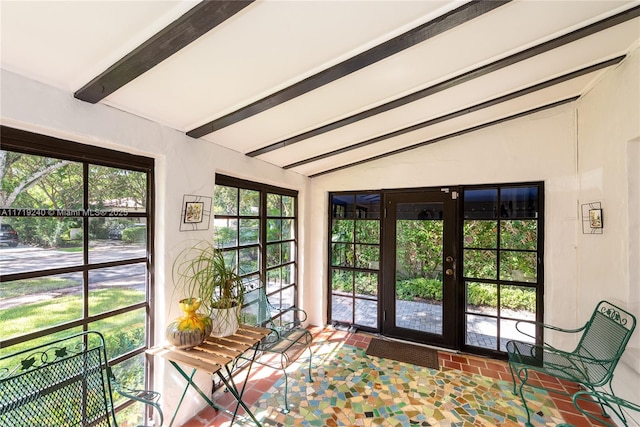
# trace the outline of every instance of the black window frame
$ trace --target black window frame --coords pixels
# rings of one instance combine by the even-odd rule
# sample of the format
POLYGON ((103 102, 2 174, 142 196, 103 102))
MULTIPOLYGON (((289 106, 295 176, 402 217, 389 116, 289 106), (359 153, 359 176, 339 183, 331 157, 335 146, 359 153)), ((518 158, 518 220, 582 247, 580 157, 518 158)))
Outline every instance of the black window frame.
POLYGON ((535 335, 535 343, 539 345, 544 341, 543 328, 539 326, 544 320, 544 254, 545 190, 544 181, 533 181, 531 182, 518 182, 472 185, 466 185, 461 187, 459 218, 459 233, 461 242, 458 257, 462 273, 460 279, 460 320, 465 332, 461 338, 460 350, 496 358, 506 358, 506 351, 501 351, 500 330, 500 320, 517 321, 521 319, 504 316, 498 311, 498 315, 487 315, 467 311, 466 296, 466 281, 495 284, 499 290, 501 286, 517 286, 536 290, 535 335), (496 204, 498 209, 495 217, 485 219, 490 221, 494 219, 497 223, 497 247, 491 249, 496 251, 498 275, 495 279, 469 277, 464 270, 464 226, 465 220, 470 219, 465 216, 465 192, 475 190, 497 190, 496 204), (533 219, 537 220, 537 241, 535 250, 521 250, 510 248, 504 248, 500 246, 500 229, 501 221, 522 218, 533 219), (536 281, 527 283, 504 279, 499 276, 500 266, 500 254, 504 251, 527 252, 536 253, 536 262, 537 272, 536 281), (501 197, 502 189, 537 188, 537 197, 536 216, 527 215, 519 217, 511 217, 504 215, 501 197), (495 318, 498 326, 498 335, 495 349, 470 345, 466 343, 466 315, 474 315, 489 318, 495 318))
POLYGON ((375 333, 381 330, 381 320, 378 314, 374 326, 357 323, 357 307, 359 303, 376 305, 376 312, 380 313, 380 285, 382 278, 382 251, 383 205, 384 191, 374 190, 364 190, 362 191, 350 191, 330 192, 328 200, 329 206, 327 250, 328 258, 327 281, 328 289, 327 318, 330 323, 342 326, 355 327, 361 330, 375 333), (353 265, 344 265, 334 264, 332 255, 335 244, 347 245, 352 247, 352 253, 356 255, 356 248, 359 244, 371 247, 377 247, 379 259, 378 268, 369 268, 353 265), (378 221, 378 243, 360 242, 357 237, 356 228, 357 221, 378 221), (356 291, 356 274, 366 274, 377 275, 377 291, 375 296, 365 295, 358 295, 356 291), (354 222, 353 235, 351 241, 334 241, 332 234, 334 220, 349 220, 354 222), (350 294, 333 291, 333 271, 351 274, 353 284, 350 294), (345 322, 346 319, 334 319, 334 306, 333 301, 334 297, 347 299, 351 301, 351 322, 345 322), (377 199, 377 208, 370 213, 357 204, 360 198, 372 198, 377 199), (353 210, 349 210, 345 205, 334 203, 337 198, 353 197, 353 210))
MULTIPOLYGON (((258 285, 265 288, 265 293, 271 304, 284 310, 277 313, 273 319, 277 323, 281 318, 284 323, 291 316, 297 316, 297 312, 293 309, 299 307, 299 290, 298 241, 299 218, 298 213, 298 191, 216 173, 215 178, 215 186, 233 187, 243 190, 251 190, 259 192, 260 207, 258 215, 242 216, 238 208, 237 215, 226 215, 214 214, 214 219, 238 219, 238 225, 241 217, 259 219, 260 229, 258 242, 241 246, 239 238, 234 246, 223 246, 222 251, 236 251, 240 248, 257 247, 259 252, 258 273, 259 281, 258 285), (292 261, 273 267, 268 267, 266 252, 268 243, 276 243, 267 241, 267 219, 285 217, 269 216, 267 209, 267 194, 278 194, 284 196, 292 197, 294 201, 294 216, 285 218, 293 218, 294 222, 293 233, 293 238, 279 240, 284 243, 289 242, 293 244, 292 261), (293 266, 294 272, 292 276, 292 282, 275 290, 270 291, 266 285, 268 272, 284 265, 293 266), (280 304, 282 292, 290 290, 293 292, 293 305, 288 307, 280 304)), ((250 278, 257 275, 254 271, 244 274, 240 272, 246 283, 253 287, 249 291, 256 290, 256 282, 250 278)), ((214 212, 215 210, 215 196, 214 198, 214 212)))
MULTIPOLYGON (((145 355, 146 350, 154 346, 154 298, 155 292, 153 255, 154 251, 154 170, 155 160, 151 158, 94 146, 5 126, 0 126, 2 150, 72 161, 83 165, 83 178, 88 176, 90 166, 99 166, 123 169, 146 174, 147 179, 145 212, 129 212, 127 217, 146 219, 146 256, 122 260, 92 263, 88 256, 89 246, 88 219, 93 217, 88 205, 89 183, 87 179, 83 179, 83 209, 67 212, 63 209, 46 214, 52 217, 77 217, 83 219, 83 261, 81 265, 49 269, 35 270, 12 274, 0 275, 0 286, 4 282, 70 273, 80 273, 83 277, 83 303, 84 307, 82 318, 11 338, 0 342, 0 348, 5 348, 35 339, 77 328, 87 331, 91 323, 126 313, 144 309, 145 313, 145 336, 143 345, 109 360, 109 365, 115 365, 142 355, 144 359, 144 386, 148 389, 153 388, 153 369, 152 358, 145 355), (92 270, 131 265, 143 263, 146 267, 145 290, 145 301, 90 316, 87 309, 89 294, 89 274, 92 270)), ((7 209, 9 217, 31 216, 26 210, 14 209, 7 209)), ((128 401, 118 406, 117 411, 129 405, 134 401, 128 401)), ((99 215, 112 216, 103 212, 99 215)))

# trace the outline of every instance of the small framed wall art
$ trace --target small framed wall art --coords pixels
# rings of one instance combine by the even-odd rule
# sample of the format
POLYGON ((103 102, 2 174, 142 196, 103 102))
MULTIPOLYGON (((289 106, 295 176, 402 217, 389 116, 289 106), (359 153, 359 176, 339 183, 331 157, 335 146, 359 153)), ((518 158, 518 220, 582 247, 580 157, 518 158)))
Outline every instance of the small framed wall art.
POLYGON ((590 209, 589 212, 590 227, 593 228, 602 228, 602 209, 590 209))
POLYGON ((203 219, 204 202, 186 202, 185 206, 185 210, 184 223, 201 223, 203 219))
POLYGON ((186 231, 207 230, 209 226, 211 211, 212 198, 210 197, 194 195, 184 195, 183 198, 181 217, 180 231, 186 231))
POLYGON ((600 202, 594 202, 592 203, 584 204, 581 206, 582 212, 582 228, 583 234, 603 234, 603 214, 601 204, 600 202))

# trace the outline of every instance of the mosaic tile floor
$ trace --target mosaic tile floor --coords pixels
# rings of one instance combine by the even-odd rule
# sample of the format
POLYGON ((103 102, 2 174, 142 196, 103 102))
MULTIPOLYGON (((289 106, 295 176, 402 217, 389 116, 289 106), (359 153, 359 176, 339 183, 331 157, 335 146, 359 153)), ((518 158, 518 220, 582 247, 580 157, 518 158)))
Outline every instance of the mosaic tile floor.
MULTIPOLYGON (((288 415, 280 412, 283 385, 280 380, 256 402, 257 413, 265 426, 430 426, 439 427, 450 426, 485 425, 516 426, 525 419, 521 404, 511 396, 511 385, 504 381, 498 381, 476 374, 469 375, 447 369, 435 370, 379 358, 367 356, 362 349, 345 345, 333 349, 319 348, 327 352, 315 355, 322 360, 322 365, 314 369, 314 383, 305 382, 304 373, 294 368, 290 376, 289 399, 292 410, 288 415)), ((532 407, 541 408, 546 417, 535 416, 534 423, 542 425, 554 425, 563 421, 548 395, 537 393, 531 396, 532 407)))
MULTIPOLYGON (((269 368, 254 369, 244 399, 250 406, 252 411, 264 426, 385 426, 482 427, 503 426, 524 426, 525 415, 520 400, 511 394, 511 380, 505 362, 453 353, 439 352, 441 370, 435 370, 366 355, 365 350, 370 336, 322 330, 314 333, 313 382, 307 382, 304 356, 288 369, 290 414, 283 413, 284 378, 269 368)), ((569 404, 542 392, 532 390, 527 399, 535 413, 531 416, 534 426, 553 426, 565 422, 571 422, 580 427, 592 425, 584 419, 579 419, 569 404)), ((183 426, 188 427, 230 427, 230 415, 207 408, 183 426)), ((218 390, 214 395, 214 401, 223 407, 232 407, 233 401, 229 394, 218 390)), ((251 422, 241 419, 235 421, 234 426, 252 426, 251 422)))

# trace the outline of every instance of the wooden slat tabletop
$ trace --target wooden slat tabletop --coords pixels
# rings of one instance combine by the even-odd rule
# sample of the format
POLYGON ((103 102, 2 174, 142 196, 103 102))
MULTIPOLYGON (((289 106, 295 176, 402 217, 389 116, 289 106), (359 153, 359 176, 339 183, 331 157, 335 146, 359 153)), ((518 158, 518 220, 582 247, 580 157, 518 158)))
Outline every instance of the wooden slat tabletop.
POLYGON ((189 350, 172 350, 172 353, 177 353, 184 357, 189 358, 207 363, 213 363, 218 365, 223 366, 233 361, 233 357, 228 357, 220 354, 203 351, 197 347, 189 350))
POLYGON ((252 326, 246 325, 240 325, 238 332, 245 335, 258 335, 262 338, 261 339, 273 332, 271 329, 252 326))
POLYGON ((217 372, 225 365, 231 362, 272 332, 268 329, 255 327, 245 325, 241 325, 236 334, 229 336, 220 338, 211 336, 201 345, 188 350, 184 350, 178 349, 168 344, 161 347, 157 347, 147 350, 148 354, 156 355, 176 362, 183 363, 194 368, 213 374, 217 372))
POLYGON ((167 348, 157 347, 147 350, 147 353, 165 358, 169 360, 187 365, 212 375, 219 371, 223 367, 219 364, 205 361, 195 358, 190 355, 185 355, 182 351, 181 353, 167 348))
POLYGON ((231 359, 233 359, 241 354, 238 350, 229 348, 225 346, 214 345, 206 342, 197 347, 197 349, 203 352, 214 354, 231 359))

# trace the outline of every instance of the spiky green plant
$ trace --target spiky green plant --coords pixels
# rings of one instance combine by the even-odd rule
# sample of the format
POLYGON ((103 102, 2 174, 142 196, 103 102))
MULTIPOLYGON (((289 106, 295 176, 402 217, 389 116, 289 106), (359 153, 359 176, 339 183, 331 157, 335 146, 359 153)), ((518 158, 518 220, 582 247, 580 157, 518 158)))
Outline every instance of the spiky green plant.
POLYGON ((240 276, 237 271, 234 263, 228 263, 222 250, 216 247, 211 241, 200 240, 180 253, 174 262, 172 272, 174 283, 180 288, 187 298, 199 298, 202 303, 201 308, 211 315, 212 309, 228 309, 242 304, 244 300, 244 287, 240 276))

